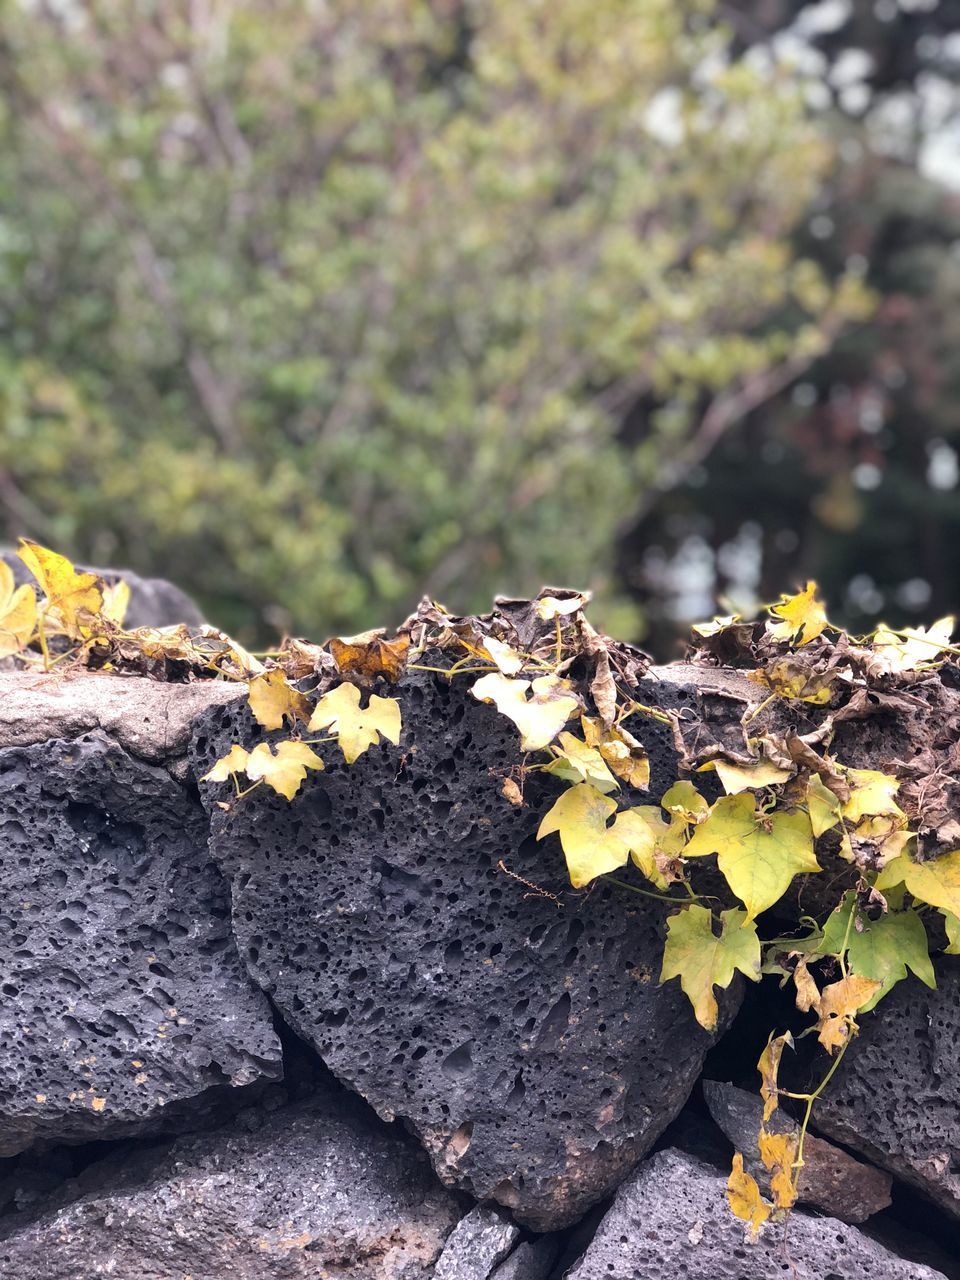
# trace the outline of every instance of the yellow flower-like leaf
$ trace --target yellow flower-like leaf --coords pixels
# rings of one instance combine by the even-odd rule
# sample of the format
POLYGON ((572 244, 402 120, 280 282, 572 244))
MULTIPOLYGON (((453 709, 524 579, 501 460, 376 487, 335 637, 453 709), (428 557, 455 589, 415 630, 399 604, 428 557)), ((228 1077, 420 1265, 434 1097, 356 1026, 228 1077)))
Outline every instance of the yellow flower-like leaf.
POLYGON ((260 743, 249 755, 245 768, 248 778, 255 781, 261 779, 274 790, 290 801, 294 798, 306 776, 306 769, 321 770, 325 767, 323 761, 307 744, 289 740, 278 743, 274 752, 268 743, 260 743))
POLYGON ((381 736, 395 745, 399 744, 401 728, 400 706, 397 700, 371 695, 366 709, 360 709, 361 691, 351 683, 343 683, 324 695, 317 703, 309 722, 310 730, 330 729, 335 733, 347 764, 351 764, 370 747, 379 742, 381 736))
POLYGON ((825 988, 821 993, 819 1011, 820 1016, 817 1027, 819 1041, 824 1048, 831 1052, 845 1044, 853 1029, 852 1019, 854 1014, 869 1003, 880 989, 882 982, 855 974, 850 974, 825 988))
POLYGON ((36 630, 37 622, 36 596, 33 587, 27 583, 17 587, 12 570, 4 561, 0 560, 0 659, 21 652, 31 640, 36 630))
POLYGON ((471 688, 472 695, 481 701, 495 704, 499 712, 513 721, 521 732, 521 746, 524 751, 536 751, 548 746, 567 722, 580 708, 579 700, 572 691, 572 685, 567 681, 554 676, 544 676, 533 680, 511 679, 498 672, 482 676, 471 688))
POLYGON ((921 670, 937 665, 946 647, 950 645, 955 623, 954 616, 945 616, 927 628, 906 628, 898 635, 882 624, 878 627, 873 637, 873 652, 879 660, 883 671, 893 673, 921 670))
POLYGON ((72 639, 82 639, 92 620, 102 612, 105 585, 97 575, 87 572, 78 572, 68 559, 29 540, 22 539, 17 554, 30 571, 46 596, 50 607, 56 610, 65 633, 72 639))
POLYGON ((918 900, 960 917, 960 849, 923 862, 915 862, 906 850, 889 862, 881 871, 874 886, 881 892, 900 883, 918 900))
POLYGON ((903 818, 904 814, 896 802, 899 783, 896 777, 877 771, 850 768, 844 772, 851 789, 850 798, 841 807, 842 815, 853 823, 858 823, 863 817, 887 815, 903 818))
POLYGON ((624 865, 629 855, 628 845, 616 828, 607 825, 617 807, 616 802, 589 784, 582 783, 566 789, 543 818, 537 833, 538 840, 552 833, 559 833, 571 883, 576 888, 582 887, 598 876, 612 871, 624 865))
POLYGON ((808 814, 801 810, 757 816, 753 795, 742 793, 718 799, 706 820, 695 829, 684 851, 685 858, 717 854, 719 867, 732 891, 741 899, 751 920, 782 897, 795 875, 821 870, 813 851, 813 836, 808 814))
POLYGON ((742 1155, 738 1152, 733 1157, 732 1170, 727 1183, 727 1196, 731 1209, 735 1216, 749 1224, 751 1237, 756 1239, 764 1222, 770 1217, 771 1206, 763 1200, 758 1185, 753 1177, 744 1171, 742 1155))
POLYGON ((618 783, 608 768, 600 752, 577 738, 569 732, 564 731, 559 734, 559 746, 552 748, 555 759, 543 770, 572 783, 588 782, 601 792, 611 792, 618 789, 618 783))
POLYGON ((308 699, 291 685, 281 669, 277 668, 256 676, 249 681, 248 694, 250 709, 258 723, 269 730, 280 729, 286 719, 292 727, 298 719, 307 722, 311 713, 311 705, 308 699))
POLYGON ((781 621, 775 624, 768 624, 769 631, 776 639, 792 642, 799 646, 803 646, 819 636, 828 624, 823 604, 816 598, 817 586, 814 581, 808 581, 803 591, 793 596, 783 596, 780 602, 770 607, 770 613, 781 621))
POLYGON ((784 1047, 794 1048, 794 1041, 791 1033, 787 1032, 777 1036, 771 1036, 757 1064, 757 1069, 761 1076, 761 1086, 760 1091, 763 1104, 763 1123, 766 1123, 777 1109, 779 1104, 778 1073, 784 1047))
POLYGON ((245 771, 249 757, 249 753, 239 745, 233 744, 226 755, 218 759, 210 771, 201 777, 200 781, 219 782, 226 782, 233 775, 245 771))
POLYGON ((595 717, 581 716, 581 723, 587 744, 597 750, 614 774, 629 785, 643 789, 649 786, 650 772, 649 759, 641 744, 625 730, 614 726, 607 728, 595 717))
POLYGON ((738 764, 720 757, 703 764, 698 771, 715 771, 719 777, 726 793, 734 794, 747 790, 779 785, 788 780, 796 773, 795 769, 789 769, 762 758, 749 765, 738 764))
POLYGON ((660 981, 680 978, 681 987, 692 1005, 697 1021, 707 1030, 715 1030, 719 1008, 713 992, 714 985, 727 989, 737 970, 753 981, 759 981, 761 958, 756 928, 743 912, 735 908, 721 912, 719 934, 714 933, 712 912, 693 902, 669 918, 660 981))

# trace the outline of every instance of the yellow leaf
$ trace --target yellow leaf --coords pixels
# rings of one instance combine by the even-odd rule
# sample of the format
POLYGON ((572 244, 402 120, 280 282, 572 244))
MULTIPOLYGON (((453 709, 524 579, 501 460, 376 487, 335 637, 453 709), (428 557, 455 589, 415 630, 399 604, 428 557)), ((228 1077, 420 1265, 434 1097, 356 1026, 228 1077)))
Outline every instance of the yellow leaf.
POLYGON ((540 598, 537 604, 537 612, 541 619, 548 621, 560 616, 570 615, 579 611, 589 602, 590 592, 576 593, 569 597, 562 597, 545 596, 540 598))
POLYGON ((845 776, 851 787, 851 796, 842 806, 843 816, 856 824, 865 816, 883 815, 905 816, 895 801, 899 786, 898 779, 877 770, 845 769, 845 776))
POLYGON ((617 820, 618 829, 628 844, 631 859, 645 877, 660 888, 666 889, 670 882, 679 878, 676 874, 667 874, 664 869, 671 861, 678 858, 685 843, 687 824, 680 815, 674 814, 669 823, 664 820, 658 806, 635 806, 624 811, 617 820))
POLYGON ((771 661, 765 668, 747 674, 749 678, 765 685, 781 698, 799 700, 815 705, 825 705, 832 697, 832 685, 838 673, 834 670, 819 672, 798 657, 784 656, 771 661))
POLYGON ((391 641, 383 638, 383 630, 379 629, 348 637, 334 637, 329 642, 329 649, 341 673, 371 677, 383 675, 394 683, 405 668, 410 642, 409 635, 400 635, 391 641))
POLYGON ((770 607, 770 614, 782 620, 776 624, 768 624, 769 631, 776 639, 795 642, 797 646, 805 645, 820 635, 828 624, 823 604, 816 598, 817 584, 813 581, 808 581, 803 591, 793 596, 783 596, 780 602, 770 607))
POLYGON ((889 862, 881 871, 874 886, 881 892, 900 883, 918 900, 960 917, 960 850, 956 850, 921 863, 914 861, 906 851, 889 862))
POLYGON ((808 814, 802 810, 777 812, 764 816, 756 815, 754 796, 744 793, 722 798, 715 803, 707 819, 696 828, 684 851, 686 858, 717 854, 719 867, 731 889, 744 904, 750 920, 782 898, 795 875, 820 871, 820 867, 814 855, 812 831, 808 814))
POLYGON ((247 776, 252 780, 261 780, 288 800, 293 799, 306 776, 306 769, 321 770, 325 767, 322 760, 307 744, 294 741, 282 741, 277 745, 275 755, 268 743, 261 743, 250 753, 245 769, 247 776))
POLYGON ((762 1129, 757 1137, 761 1159, 766 1169, 771 1175, 770 1182, 775 1208, 785 1210, 791 1208, 797 1199, 793 1176, 793 1163, 796 1158, 798 1142, 796 1135, 792 1133, 770 1133, 762 1129))
POLYGON ((706 638, 710 637, 742 620, 739 614, 728 615, 716 617, 709 621, 692 625, 691 629, 695 633, 706 638))
POLYGON ((797 963, 793 973, 793 977, 796 989, 796 1006, 802 1012, 807 1012, 812 1009, 819 1010, 820 1004, 820 992, 809 972, 806 961, 801 958, 797 963))
POLYGON ((112 584, 105 584, 103 592, 102 616, 119 626, 123 624, 130 601, 130 586, 124 579, 119 579, 112 584))
POLYGON ((538 841, 554 831, 559 834, 572 886, 581 888, 598 876, 612 871, 624 865, 629 855, 628 846, 615 829, 606 825, 617 808, 616 802, 589 784, 581 783, 565 790, 541 821, 537 834, 538 841))
POLYGON ((245 749, 238 745, 234 744, 226 755, 217 760, 212 769, 206 774, 201 777, 200 781, 225 782, 235 773, 245 772, 249 754, 245 749))
POLYGON ((779 1036, 771 1036, 757 1064, 757 1069, 761 1076, 761 1087, 760 1091, 764 1106, 763 1115, 764 1125, 777 1109, 779 1101, 778 1082, 779 1065, 784 1047, 794 1048, 794 1041, 791 1033, 787 1032, 779 1036))
POLYGON ((330 728, 337 737, 346 763, 351 764, 371 746, 377 743, 381 736, 395 745, 399 744, 401 728, 400 706, 396 699, 371 695, 367 709, 360 709, 360 690, 351 683, 344 683, 324 695, 317 703, 309 722, 310 730, 330 728))
POLYGON ((727 1185, 727 1196, 733 1213, 740 1219, 748 1223, 750 1228, 751 1238, 756 1239, 763 1224, 770 1216, 771 1208, 761 1197, 758 1185, 751 1175, 744 1171, 742 1155, 738 1151, 733 1158, 732 1169, 727 1185))
POLYGON ((29 540, 22 539, 17 554, 33 575, 46 596, 50 606, 57 611, 65 633, 72 639, 81 639, 84 635, 84 628, 102 611, 104 583, 96 574, 78 572, 68 559, 29 540))
POLYGON ((822 1046, 830 1051, 843 1045, 850 1035, 852 1017, 855 1012, 870 1001, 880 988, 883 983, 855 974, 851 974, 825 987, 820 996, 820 1019, 817 1025, 818 1038, 822 1046))
POLYGON ((297 720, 307 721, 311 713, 311 704, 305 696, 290 685, 283 671, 277 668, 256 676, 249 682, 248 693, 250 709, 258 723, 269 730, 276 730, 281 728, 285 719, 293 726, 297 720))
POLYGON ((681 780, 671 786, 661 799, 661 806, 669 812, 681 816, 687 824, 698 824, 706 819, 710 811, 710 805, 689 781, 681 780))
POLYGON ((946 647, 950 646, 955 621, 952 616, 945 616, 927 628, 906 628, 898 636, 882 623, 873 635, 873 652, 880 660, 883 672, 900 673, 928 668, 937 664, 946 647))
POLYGON ((614 726, 607 728, 595 717, 581 716, 581 723, 587 744, 597 750, 615 775, 632 786, 643 789, 648 788, 650 775, 649 759, 641 744, 625 730, 614 726))
POLYGON ((714 932, 712 911, 691 903, 669 918, 660 981, 664 982, 679 976, 682 989, 690 1001, 698 1022, 707 1030, 715 1030, 719 1008, 713 992, 714 985, 727 989, 737 970, 753 981, 760 980, 760 946, 755 927, 738 908, 721 912, 719 935, 714 932))
POLYGON ((807 806, 813 833, 817 838, 834 827, 841 821, 840 802, 836 795, 826 787, 818 775, 812 774, 807 783, 807 806))
POLYGON ((0 659, 21 652, 31 640, 36 630, 37 620, 36 596, 33 587, 27 583, 16 588, 13 572, 5 562, 0 559, 0 659))
POLYGON ((782 767, 766 759, 760 759, 749 765, 737 764, 719 757, 702 765, 698 771, 706 771, 715 770, 727 794, 735 794, 748 789, 760 789, 765 787, 779 785, 794 776, 795 770, 782 767))
POLYGON ((524 656, 503 641, 488 636, 484 638, 482 648, 483 655, 489 657, 503 674, 507 676, 512 676, 518 673, 523 667, 525 660, 524 656))
POLYGON ((552 742, 564 725, 580 708, 579 699, 573 694, 571 683, 553 676, 543 676, 531 681, 508 678, 498 672, 482 676, 471 688, 472 695, 481 701, 494 703, 500 713, 511 719, 521 732, 521 746, 524 751, 536 751, 544 748, 552 742))
POLYGON ((618 789, 618 783, 608 768, 600 752, 581 741, 568 732, 564 731, 559 734, 559 746, 551 748, 554 753, 554 760, 543 770, 570 782, 588 782, 602 792, 610 792, 618 789))
POLYGON ((948 911, 943 911, 944 923, 948 939, 948 945, 945 950, 945 954, 954 955, 960 955, 960 917, 948 911))

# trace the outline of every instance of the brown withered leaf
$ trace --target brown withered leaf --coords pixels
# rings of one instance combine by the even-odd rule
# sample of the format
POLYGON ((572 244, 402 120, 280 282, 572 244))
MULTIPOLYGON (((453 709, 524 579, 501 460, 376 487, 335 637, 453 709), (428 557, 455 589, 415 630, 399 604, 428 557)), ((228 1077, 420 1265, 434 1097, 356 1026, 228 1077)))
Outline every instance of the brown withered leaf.
POLYGON ((322 646, 310 643, 301 639, 286 637, 283 641, 276 657, 277 662, 289 679, 296 680, 315 675, 336 673, 337 668, 333 657, 322 646))
POLYGON ((370 679, 382 675, 392 682, 397 681, 405 667, 411 641, 409 634, 400 634, 393 640, 385 639, 385 629, 380 628, 350 637, 334 637, 329 642, 329 648, 341 674, 364 677, 370 679))

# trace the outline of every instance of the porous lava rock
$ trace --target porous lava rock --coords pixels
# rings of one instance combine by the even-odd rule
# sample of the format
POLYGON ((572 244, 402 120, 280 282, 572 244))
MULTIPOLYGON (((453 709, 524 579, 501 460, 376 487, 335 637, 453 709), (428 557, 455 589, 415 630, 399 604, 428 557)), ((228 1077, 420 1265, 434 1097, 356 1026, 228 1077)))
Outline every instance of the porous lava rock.
POLYGON ((266 999, 249 981, 230 933, 228 889, 207 851, 205 814, 194 793, 160 767, 142 762, 100 731, 0 752, 0 1155, 10 1155, 36 1144, 72 1143, 199 1124, 233 1092, 279 1076, 281 1052, 266 999))
POLYGON ((848 1280, 858 1276, 889 1280, 946 1280, 943 1273, 899 1257, 851 1226, 831 1218, 812 1217, 796 1209, 789 1215, 786 1241, 784 1224, 766 1223, 758 1240, 750 1241, 747 1225, 732 1214, 726 1195, 726 1175, 680 1150, 668 1149, 651 1157, 621 1188, 582 1259, 567 1273, 569 1280, 723 1280, 848 1280))
MULTIPOLYGON (((387 1118, 401 1117, 418 1133, 445 1182, 513 1209, 519 1221, 544 1231, 568 1224, 612 1190, 676 1115, 692 1088, 713 1038, 697 1025, 678 983, 659 985, 665 907, 603 881, 573 893, 556 837, 538 844, 536 826, 560 789, 551 777, 528 774, 521 808, 507 803, 501 785, 521 761, 515 727, 469 694, 469 682, 410 672, 398 688, 404 727, 399 749, 381 744, 347 768, 335 747, 322 747, 328 768, 309 777, 293 804, 261 790, 224 811, 225 788, 202 786, 211 814, 211 850, 232 884, 234 931, 250 972, 298 1034, 316 1048, 330 1068, 387 1118)), ((235 742, 248 746, 262 737, 245 704, 212 707, 197 726, 195 772, 200 775, 235 742)), ((651 753, 651 794, 658 796, 676 779, 676 755, 668 726, 646 718, 631 725, 651 753)), ((676 707, 683 692, 664 684, 637 695, 676 707)), ((724 1020, 737 1007, 738 984, 723 999, 724 1020)))
MULTIPOLYGON (((124 624, 127 628, 159 627, 184 623, 190 626, 201 626, 205 620, 201 611, 192 599, 181 589, 165 579, 143 577, 131 570, 93 567, 77 565, 78 570, 96 573, 111 585, 123 580, 129 588, 130 593, 124 624)), ((17 583, 35 581, 15 551, 9 549, 0 552, 0 556, 12 569, 17 583)))
POLYGON ((860 1030, 814 1110, 814 1124, 822 1133, 843 1143, 917 1188, 954 1217, 960 1219, 960 958, 941 956, 936 962, 937 990, 931 990, 912 978, 898 984, 873 1012, 859 1020, 860 1030))
POLYGON ((0 1277, 4 1280, 76 1280, 92 1276, 147 1277, 156 1280, 333 1280, 424 1280, 462 1212, 455 1198, 437 1182, 422 1152, 364 1112, 362 1104, 339 1093, 267 1113, 255 1130, 225 1129, 96 1163, 62 1188, 55 1201, 38 1213, 0 1218, 0 1277))
POLYGON ((448 1238, 434 1270, 433 1280, 488 1280, 495 1267, 507 1257, 520 1235, 520 1229, 501 1211, 488 1205, 478 1205, 462 1218, 448 1238))

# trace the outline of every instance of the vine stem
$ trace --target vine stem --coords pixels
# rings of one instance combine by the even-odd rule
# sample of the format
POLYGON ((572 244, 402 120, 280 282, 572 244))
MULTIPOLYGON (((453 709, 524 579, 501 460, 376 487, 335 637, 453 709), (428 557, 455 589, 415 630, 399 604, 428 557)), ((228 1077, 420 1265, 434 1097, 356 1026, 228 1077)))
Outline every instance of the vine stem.
MULTIPOLYGON (((645 890, 617 878, 609 874, 603 874, 603 879, 616 886, 646 897, 682 906, 685 900, 645 890)), ((695 900, 700 901, 700 897, 692 893, 687 885, 688 890, 695 900)))
POLYGON ((406 669, 409 670, 440 674, 449 677, 454 674, 489 673, 497 669, 493 666, 489 666, 457 669, 455 667, 451 668, 442 668, 420 664, 408 664, 406 669))

